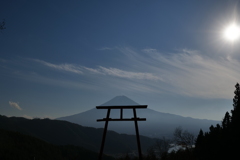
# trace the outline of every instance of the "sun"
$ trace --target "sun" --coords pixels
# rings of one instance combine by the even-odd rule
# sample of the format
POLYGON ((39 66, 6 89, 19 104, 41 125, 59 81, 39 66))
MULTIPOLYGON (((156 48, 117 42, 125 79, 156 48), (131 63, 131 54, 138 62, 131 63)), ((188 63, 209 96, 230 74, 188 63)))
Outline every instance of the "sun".
POLYGON ((229 25, 225 30, 224 33, 224 37, 228 40, 232 42, 238 40, 240 37, 240 27, 233 23, 234 24, 229 25))

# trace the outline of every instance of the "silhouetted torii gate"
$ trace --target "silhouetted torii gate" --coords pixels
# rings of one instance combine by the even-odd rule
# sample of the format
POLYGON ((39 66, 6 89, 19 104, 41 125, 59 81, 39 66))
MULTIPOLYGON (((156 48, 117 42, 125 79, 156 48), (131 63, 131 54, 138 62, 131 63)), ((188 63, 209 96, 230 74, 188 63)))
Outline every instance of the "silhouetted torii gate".
POLYGON ((106 135, 108 124, 109 121, 134 121, 135 123, 136 136, 137 140, 138 150, 139 156, 139 160, 142 160, 142 154, 141 150, 139 134, 138 125, 137 121, 146 121, 146 118, 141 118, 137 117, 136 110, 137 109, 142 109, 147 108, 147 105, 129 105, 127 106, 96 106, 97 109, 107 109, 107 113, 106 118, 101 119, 97 119, 97 122, 104 121, 105 121, 105 125, 102 140, 101 147, 99 155, 99 160, 103 159, 102 158, 102 157, 104 146, 106 135), (133 109, 133 113, 134 117, 132 118, 123 118, 123 109, 133 109), (120 109, 120 118, 113 118, 115 119, 110 118, 110 113, 111 109, 120 109))

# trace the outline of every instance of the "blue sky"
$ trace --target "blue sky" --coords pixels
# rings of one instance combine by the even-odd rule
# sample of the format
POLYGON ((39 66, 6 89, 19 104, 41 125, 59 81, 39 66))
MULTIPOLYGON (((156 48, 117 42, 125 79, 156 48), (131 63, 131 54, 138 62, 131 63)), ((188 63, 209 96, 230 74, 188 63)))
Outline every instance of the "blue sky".
POLYGON ((240 79, 239 69, 240 65, 240 41, 229 42, 223 36, 223 31, 226 26, 233 22, 239 23, 240 3, 236 0, 224 0, 200 1, 184 0, 178 1, 166 0, 110 0, 97 1, 87 0, 74 0, 70 1, 62 0, 38 0, 34 1, 28 0, 2 0, 0 7, 0 20, 5 19, 7 29, 0 31, 0 114, 8 116, 39 117, 46 117, 55 118, 80 113, 103 103, 118 95, 124 95, 141 104, 147 104, 150 108, 158 111, 176 114, 189 117, 221 120, 226 111, 231 111, 234 86, 240 79))

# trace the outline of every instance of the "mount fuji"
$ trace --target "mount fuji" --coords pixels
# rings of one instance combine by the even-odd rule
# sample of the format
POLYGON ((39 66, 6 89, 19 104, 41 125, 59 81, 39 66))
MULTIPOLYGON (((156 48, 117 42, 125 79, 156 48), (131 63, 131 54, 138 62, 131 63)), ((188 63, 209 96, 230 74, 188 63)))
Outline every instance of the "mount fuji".
MULTIPOLYGON (((146 109, 137 109, 137 116, 141 118, 146 118, 147 120, 138 122, 139 126, 139 130, 140 134, 146 136, 154 138, 160 138, 164 137, 171 138, 175 129, 179 126, 193 134, 197 135, 200 129, 206 132, 211 125, 215 125, 220 122, 218 121, 202 119, 198 119, 187 117, 166 113, 159 112, 148 108, 146 109)), ((84 126, 92 127, 97 128, 104 128, 104 122, 97 122, 96 119, 101 119, 106 117, 107 110, 103 109, 98 109, 94 108, 87 111, 73 115, 64 117, 56 118, 59 120, 63 120, 78 124, 84 126)), ((134 122, 109 122, 108 130, 112 130, 120 133, 131 134, 135 134, 135 129, 134 122)), ((101 105, 102 106, 126 105, 139 105, 138 103, 125 96, 117 96, 112 99, 101 105)), ((133 111, 129 109, 123 111, 123 118, 133 118, 133 111)), ((117 108, 111 111, 110 118, 120 118, 120 112, 117 108)))

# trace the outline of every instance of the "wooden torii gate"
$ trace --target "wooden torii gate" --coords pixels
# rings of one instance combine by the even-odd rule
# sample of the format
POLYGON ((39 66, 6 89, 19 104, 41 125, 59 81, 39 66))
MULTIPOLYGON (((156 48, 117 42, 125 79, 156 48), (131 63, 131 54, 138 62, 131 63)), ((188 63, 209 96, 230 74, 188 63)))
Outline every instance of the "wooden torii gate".
POLYGON ((99 160, 103 159, 102 158, 102 157, 104 146, 107 130, 109 120, 110 121, 134 121, 135 123, 136 136, 137 140, 138 150, 139 156, 139 160, 142 160, 142 155, 140 142, 139 133, 138 125, 137 121, 146 121, 146 118, 141 118, 137 117, 136 110, 137 109, 142 109, 147 108, 147 105, 129 105, 127 106, 96 106, 97 109, 107 109, 107 113, 106 118, 101 119, 97 119, 97 122, 104 121, 105 121, 105 125, 103 134, 101 146, 99 156, 99 160), (132 118, 123 118, 123 109, 133 109, 133 113, 134 117, 132 118), (115 119, 110 118, 110 113, 111 109, 120 109, 120 118, 113 118, 115 119))

